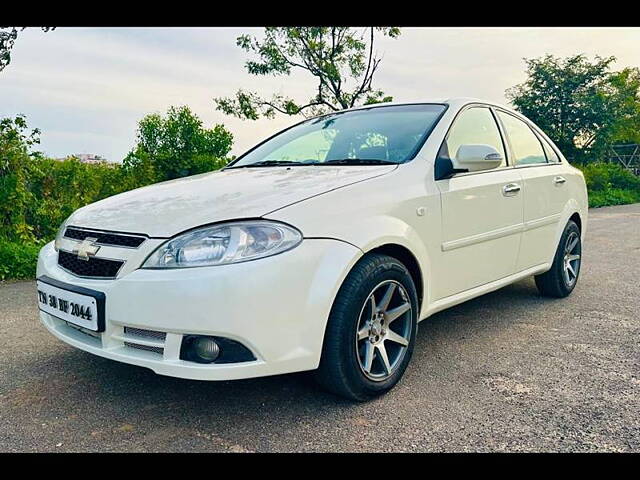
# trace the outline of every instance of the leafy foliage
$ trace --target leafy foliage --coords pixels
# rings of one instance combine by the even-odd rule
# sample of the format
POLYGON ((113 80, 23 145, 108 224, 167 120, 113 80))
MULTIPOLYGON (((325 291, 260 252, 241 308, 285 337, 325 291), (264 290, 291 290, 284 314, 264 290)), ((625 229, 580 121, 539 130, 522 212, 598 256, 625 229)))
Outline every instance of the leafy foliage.
POLYGON ((221 124, 215 125, 213 129, 204 128, 200 119, 186 106, 169 108, 165 117, 155 113, 146 116, 138 123, 137 144, 124 160, 123 165, 126 170, 137 176, 139 182, 150 181, 148 182, 167 180, 221 168, 228 162, 226 157, 231 149, 233 138, 232 134, 221 124))
POLYGON ((36 273, 37 257, 42 244, 9 242, 0 240, 0 280, 15 279, 27 279, 34 278, 36 273))
POLYGON ((603 191, 597 191, 590 194, 589 199, 589 206, 593 208, 636 203, 640 202, 640 192, 635 191, 611 188, 603 191))
POLYGON ((602 58, 596 56, 594 61, 590 61, 583 55, 576 55, 562 59, 549 55, 540 58, 526 59, 528 77, 525 82, 507 90, 507 96, 518 110, 537 124, 554 140, 569 160, 581 163, 602 159, 609 143, 627 141, 640 142, 640 69, 626 68, 619 72, 610 72, 610 65, 615 61, 615 57, 602 58))
POLYGON ((39 130, 28 131, 26 121, 23 115, 19 115, 14 118, 4 118, 0 120, 0 235, 10 229, 13 237, 23 241, 33 241, 32 227, 27 222, 25 210, 31 199, 31 195, 27 187, 30 160, 40 158, 40 153, 30 151, 33 146, 39 143, 39 130))
MULTIPOLYGON (((0 27, 0 73, 11 61, 11 51, 18 36, 18 32, 24 30, 26 27, 0 27)), ((55 27, 41 27, 44 32, 46 32, 55 29, 55 27)))
POLYGON ((620 165, 609 163, 592 163, 580 167, 584 174, 589 196, 589 207, 597 207, 633 203, 640 202, 640 178, 631 173, 620 165))
POLYGON ((34 238, 49 240, 54 237, 59 226, 73 211, 85 205, 142 185, 128 175, 119 165, 106 163, 98 164, 86 164, 73 157, 60 161, 46 158, 34 159, 28 164, 28 180, 26 186, 28 190, 29 200, 24 208, 25 219, 34 238))
POLYGON ((257 60, 248 60, 245 65, 249 74, 258 76, 269 75, 290 75, 294 69, 307 72, 317 80, 316 94, 305 103, 300 103, 284 95, 276 94, 269 100, 262 99, 257 93, 240 89, 233 98, 214 98, 217 109, 240 118, 255 120, 262 116, 273 118, 277 112, 288 115, 305 114, 314 115, 349 108, 357 105, 392 101, 392 97, 384 95, 383 91, 372 88, 372 79, 382 60, 374 51, 375 31, 395 39, 401 32, 398 27, 370 27, 366 28, 344 27, 267 27, 264 32, 264 38, 260 40, 249 35, 242 35, 237 38, 237 45, 244 50, 257 55, 257 60))

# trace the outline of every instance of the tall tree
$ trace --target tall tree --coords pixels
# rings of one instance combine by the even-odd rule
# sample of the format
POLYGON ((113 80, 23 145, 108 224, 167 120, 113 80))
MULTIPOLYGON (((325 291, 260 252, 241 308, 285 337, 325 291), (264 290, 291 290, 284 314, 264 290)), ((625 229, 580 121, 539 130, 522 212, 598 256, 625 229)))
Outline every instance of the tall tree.
POLYGON ((226 158, 232 146, 233 136, 221 123, 210 129, 203 127, 202 121, 186 106, 168 108, 166 116, 155 113, 146 116, 139 121, 136 145, 123 161, 123 168, 137 175, 148 176, 141 181, 157 181, 171 179, 203 172, 219 168, 228 163, 226 158))
POLYGON ((640 70, 633 68, 627 68, 619 72, 610 71, 611 64, 615 61, 615 57, 604 58, 596 56, 592 62, 583 55, 575 55, 563 59, 547 55, 539 58, 526 59, 528 77, 525 82, 507 90, 506 94, 516 109, 540 126, 558 145, 568 159, 581 163, 592 160, 600 160, 605 154, 608 144, 622 140, 640 140, 640 70))
POLYGON ((217 109, 240 118, 255 120, 262 116, 272 118, 278 113, 290 115, 305 114, 313 115, 353 107, 357 105, 391 101, 392 97, 384 95, 383 91, 373 87, 372 81, 382 59, 374 49, 376 33, 394 38, 401 34, 398 27, 267 27, 264 32, 264 38, 260 40, 249 35, 242 35, 237 38, 237 45, 244 50, 257 55, 257 59, 247 61, 245 67, 250 75, 290 75, 293 70, 303 71, 312 76, 317 83, 315 95, 305 102, 298 102, 284 95, 276 94, 266 100, 254 92, 240 89, 233 98, 214 98, 217 109))
MULTIPOLYGON (((18 36, 19 31, 23 30, 27 27, 4 27, 0 26, 0 72, 11 62, 11 51, 18 36)), ((46 32, 55 29, 55 27, 41 27, 44 32, 46 32)))

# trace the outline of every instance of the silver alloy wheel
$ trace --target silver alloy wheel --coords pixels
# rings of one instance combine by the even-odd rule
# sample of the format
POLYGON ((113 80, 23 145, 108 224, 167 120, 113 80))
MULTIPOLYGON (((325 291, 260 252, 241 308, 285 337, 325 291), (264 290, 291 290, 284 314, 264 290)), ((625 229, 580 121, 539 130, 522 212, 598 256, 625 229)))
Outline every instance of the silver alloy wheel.
POLYGON ((412 332, 412 308, 409 296, 403 286, 395 280, 387 280, 376 286, 368 296, 360 312, 356 334, 356 350, 360 367, 364 374, 370 379, 376 381, 383 381, 390 377, 400 365, 406 354, 412 332))
POLYGON ((572 287, 575 282, 576 282, 580 267, 581 253, 581 247, 579 234, 573 230, 568 236, 564 247, 563 268, 564 281, 567 287, 572 287))

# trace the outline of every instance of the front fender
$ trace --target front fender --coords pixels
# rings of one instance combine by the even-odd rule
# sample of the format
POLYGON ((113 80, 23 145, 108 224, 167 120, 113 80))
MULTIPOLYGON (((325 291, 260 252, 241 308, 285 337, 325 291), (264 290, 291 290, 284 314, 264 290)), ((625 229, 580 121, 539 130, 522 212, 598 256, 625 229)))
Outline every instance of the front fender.
MULTIPOLYGON (((316 234, 320 237, 337 239, 348 243, 356 247, 365 253, 387 245, 398 245, 409 251, 417 261, 422 279, 422 292, 417 292, 423 300, 421 310, 421 319, 429 302, 429 268, 430 256, 424 240, 413 226, 399 218, 386 215, 375 215, 359 219, 357 222, 344 223, 339 227, 334 224, 330 230, 325 229, 319 230, 310 225, 304 225, 300 228, 305 232, 310 232, 308 237, 306 233, 305 238, 313 238, 316 234)), ((277 217, 282 221, 289 221, 290 219, 277 217)))

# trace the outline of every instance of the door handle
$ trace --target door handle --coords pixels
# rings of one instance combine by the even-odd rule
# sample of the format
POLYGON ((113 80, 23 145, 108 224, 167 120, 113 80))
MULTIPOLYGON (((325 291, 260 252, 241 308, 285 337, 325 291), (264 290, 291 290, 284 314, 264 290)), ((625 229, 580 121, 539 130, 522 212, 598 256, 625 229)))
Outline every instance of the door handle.
POLYGON ((520 185, 516 183, 512 183, 505 185, 503 188, 503 195, 506 196, 512 196, 517 194, 521 189, 520 185))
POLYGON ((557 185, 560 185, 566 182, 566 180, 564 177, 560 176, 556 176, 554 179, 554 183, 557 185))

